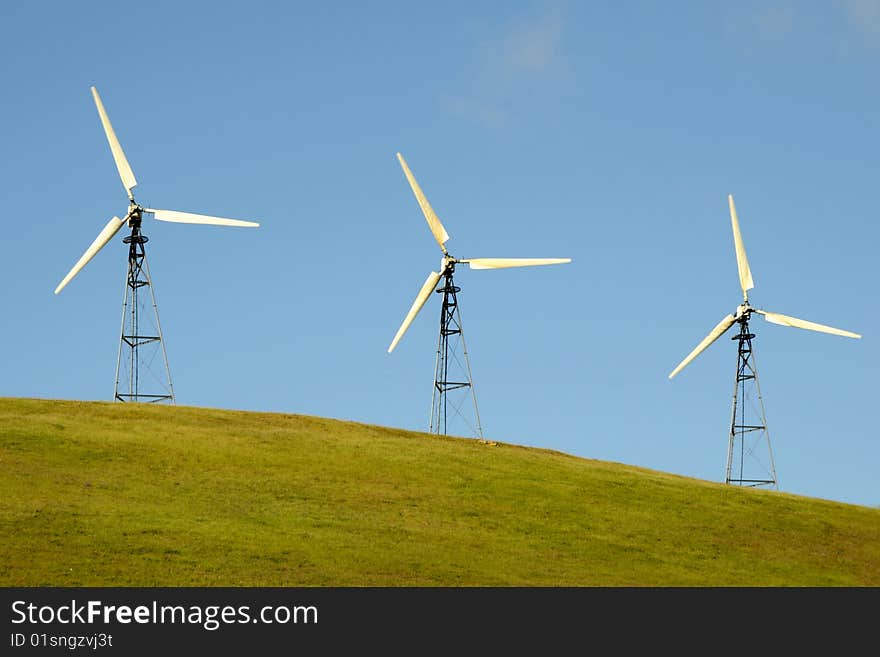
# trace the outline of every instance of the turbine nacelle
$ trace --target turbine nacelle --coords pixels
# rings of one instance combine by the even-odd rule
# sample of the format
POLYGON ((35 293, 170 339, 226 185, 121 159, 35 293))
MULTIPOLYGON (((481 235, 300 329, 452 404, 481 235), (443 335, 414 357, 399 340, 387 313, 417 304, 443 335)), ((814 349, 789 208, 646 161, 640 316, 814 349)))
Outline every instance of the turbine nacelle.
POLYGON ((129 227, 139 226, 142 222, 143 208, 137 204, 134 200, 131 200, 126 218, 129 227))
POLYGON ((735 322, 745 316, 748 320, 748 317, 755 309, 750 306, 747 301, 744 303, 739 305, 736 310, 734 316, 735 322))

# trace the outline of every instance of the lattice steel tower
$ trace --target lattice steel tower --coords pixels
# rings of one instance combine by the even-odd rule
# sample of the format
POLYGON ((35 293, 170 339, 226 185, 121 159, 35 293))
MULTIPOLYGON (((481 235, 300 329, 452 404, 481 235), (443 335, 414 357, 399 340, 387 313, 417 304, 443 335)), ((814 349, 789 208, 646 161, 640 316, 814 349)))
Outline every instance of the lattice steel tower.
POLYGON ((483 438, 482 430, 470 366, 462 329, 462 324, 457 295, 461 289, 454 284, 453 277, 455 265, 454 260, 447 266, 442 279, 442 286, 434 292, 443 295, 434 382, 429 433, 448 434, 450 413, 453 420, 461 420, 467 428, 469 433, 479 439, 483 438), (473 402, 473 422, 469 422, 468 415, 462 407, 467 403, 469 397, 473 402), (459 345, 462 350, 459 358, 459 345))
POLYGON ((749 331, 748 320, 751 313, 746 313, 737 320, 740 326, 740 332, 730 338, 738 342, 737 367, 733 398, 725 479, 725 483, 751 487, 766 486, 778 488, 778 484, 762 398, 752 346, 755 335, 749 331))
POLYGON ((141 233, 141 210, 133 209, 127 220, 132 233, 122 240, 129 246, 128 264, 124 294, 121 327, 114 390, 114 399, 123 402, 175 402, 169 366, 160 324, 157 306, 144 247, 149 238, 141 233), (142 288, 149 288, 152 315, 146 312, 146 301, 142 288), (157 355, 161 355, 162 379, 154 367, 157 355), (152 320, 145 331, 142 320, 148 318, 152 320))

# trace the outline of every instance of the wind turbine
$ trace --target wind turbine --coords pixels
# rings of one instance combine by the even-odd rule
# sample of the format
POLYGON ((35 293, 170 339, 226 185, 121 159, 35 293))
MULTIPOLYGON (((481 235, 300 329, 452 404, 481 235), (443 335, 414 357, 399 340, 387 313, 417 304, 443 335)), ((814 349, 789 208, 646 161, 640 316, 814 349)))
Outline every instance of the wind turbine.
POLYGON ((739 278, 744 302, 738 306, 734 314, 728 314, 709 333, 678 365, 668 376, 670 380, 737 322, 741 330, 730 339, 738 341, 738 355, 729 438, 725 483, 748 486, 778 485, 754 357, 752 351, 752 339, 756 336, 749 331, 749 323, 752 313, 760 314, 771 323, 853 338, 861 338, 859 334, 789 316, 752 307, 749 302, 748 293, 754 286, 732 195, 728 195, 729 206, 739 278), (745 472, 745 458, 757 458, 755 452, 762 434, 765 438, 770 461, 762 465, 763 470, 758 476, 745 472), (750 421, 746 418, 747 403, 747 384, 753 384, 757 395, 757 404, 751 409, 756 418, 750 421), (749 440, 750 434, 759 436, 756 440, 749 440))
POLYGON ((469 427, 479 439, 483 438, 480 420, 458 305, 457 295, 460 289, 453 281, 456 264, 467 264, 472 269, 492 269, 570 263, 571 258, 454 258, 447 250, 445 244, 450 238, 439 218, 432 208, 401 154, 397 152, 397 157, 433 235, 443 254, 438 272, 432 271, 427 277, 411 307, 388 348, 388 354, 393 351, 433 291, 443 295, 432 401, 431 418, 428 432, 447 434, 448 407, 463 418, 460 408, 464 400, 456 404, 448 400, 448 393, 455 390, 468 390, 473 401, 476 427, 469 427), (451 379, 450 364, 462 367, 462 380, 451 379), (458 360, 456 338, 462 347, 464 363, 458 360))
POLYGON ((122 241, 128 245, 128 265, 124 295, 122 325, 113 398, 120 401, 174 401, 174 394, 158 317, 158 310, 146 259, 144 245, 149 239, 140 232, 143 214, 150 214, 156 219, 167 222, 226 226, 257 227, 259 223, 185 212, 147 208, 137 203, 132 192, 137 182, 96 88, 92 85, 91 92, 118 172, 129 199, 128 209, 123 219, 113 216, 53 292, 58 295, 95 255, 127 224, 131 231, 122 241), (139 389, 140 370, 150 365, 142 357, 139 350, 146 345, 161 346, 167 380, 164 390, 158 394, 142 393, 139 389), (143 286, 149 286, 155 318, 153 334, 142 334, 139 325, 140 305, 137 291, 143 286), (120 389, 120 369, 124 347, 130 350, 125 362, 129 374, 120 389), (128 390, 123 390, 127 382, 128 390))

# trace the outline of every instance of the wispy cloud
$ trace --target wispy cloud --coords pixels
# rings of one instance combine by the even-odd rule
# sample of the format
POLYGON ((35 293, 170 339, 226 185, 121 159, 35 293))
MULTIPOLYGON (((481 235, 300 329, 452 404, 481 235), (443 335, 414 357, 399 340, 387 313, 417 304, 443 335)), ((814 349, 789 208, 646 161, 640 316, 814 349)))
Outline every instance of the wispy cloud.
POLYGON ((880 0, 840 0, 843 10, 849 22, 861 30, 865 31, 872 36, 880 37, 880 0))
POLYGON ((761 46, 783 46, 788 50, 813 50, 818 46, 832 49, 838 55, 857 52, 853 47, 860 43, 880 47, 880 0, 834 0, 823 5, 799 3, 792 0, 771 0, 757 9, 744 9, 734 3, 726 12, 725 19, 728 33, 742 50, 749 51, 761 46))
POLYGON ((754 24, 759 34, 768 39, 776 39, 787 36, 795 30, 796 24, 796 17, 793 7, 785 5, 767 7, 756 13, 753 18, 754 24))
POLYGON ((499 128, 503 126, 506 120, 505 113, 499 108, 476 98, 444 94, 440 98, 442 107, 451 115, 460 118, 475 121, 494 128, 499 128))
POLYGON ((564 75, 566 67, 564 51, 565 22, 559 10, 553 10, 528 22, 512 25, 499 37, 487 40, 481 44, 480 49, 485 72, 491 76, 497 76, 509 83, 518 84, 537 78, 549 78, 557 79, 564 75))
POLYGON ((546 91, 548 85, 558 84, 568 78, 569 72, 565 49, 566 21, 560 9, 554 7, 532 18, 508 24, 476 44, 472 71, 465 85, 468 91, 443 95, 441 101, 449 114, 496 128, 508 123, 512 106, 536 91, 546 91))

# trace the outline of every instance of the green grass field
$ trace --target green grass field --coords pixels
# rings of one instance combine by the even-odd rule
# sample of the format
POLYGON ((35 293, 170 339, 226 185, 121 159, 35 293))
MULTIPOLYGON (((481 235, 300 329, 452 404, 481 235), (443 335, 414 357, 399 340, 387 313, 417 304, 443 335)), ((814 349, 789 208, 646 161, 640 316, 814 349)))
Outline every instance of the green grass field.
POLYGON ((431 435, 315 417, 153 405, 0 398, 0 586, 880 586, 880 510, 763 490, 740 488, 544 450, 431 435))

